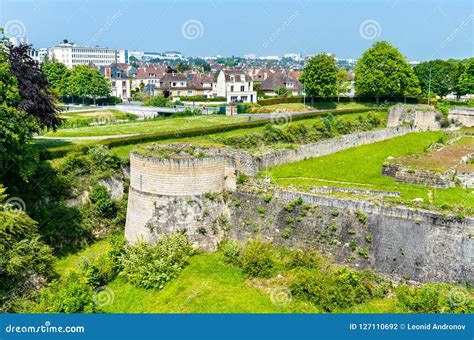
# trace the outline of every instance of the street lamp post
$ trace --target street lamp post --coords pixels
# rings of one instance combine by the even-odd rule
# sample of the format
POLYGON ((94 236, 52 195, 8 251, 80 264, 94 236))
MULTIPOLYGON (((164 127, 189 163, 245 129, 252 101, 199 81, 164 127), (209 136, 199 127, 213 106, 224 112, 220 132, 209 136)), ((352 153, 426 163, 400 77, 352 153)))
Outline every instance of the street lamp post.
POLYGON ((303 87, 304 87, 303 91, 304 99, 304 106, 306 106, 306 96, 305 87, 305 83, 303 83, 303 87))
POLYGON ((432 69, 430 65, 429 72, 429 81, 428 96, 428 105, 430 105, 430 96, 431 80, 431 73, 432 69))

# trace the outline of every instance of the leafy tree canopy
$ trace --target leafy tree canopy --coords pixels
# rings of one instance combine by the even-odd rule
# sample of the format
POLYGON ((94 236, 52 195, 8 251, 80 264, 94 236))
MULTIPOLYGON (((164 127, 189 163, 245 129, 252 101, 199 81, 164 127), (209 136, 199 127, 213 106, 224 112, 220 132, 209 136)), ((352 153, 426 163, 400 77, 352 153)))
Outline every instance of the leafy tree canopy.
POLYGON ((18 89, 21 99, 17 109, 23 110, 35 118, 40 127, 55 129, 60 125, 61 121, 58 115, 59 111, 55 103, 54 97, 49 88, 49 84, 47 79, 33 59, 29 55, 30 46, 26 44, 21 44, 17 46, 8 44, 7 48, 8 62, 10 66, 10 70, 17 80, 18 89))
POLYGON ((403 55, 396 48, 386 41, 380 41, 374 43, 372 47, 365 51, 359 60, 355 70, 355 85, 356 95, 361 96, 372 96, 378 98, 385 96, 391 96, 395 97, 399 96, 418 95, 420 91, 418 80, 410 66, 403 55))
POLYGON ((430 87, 430 92, 434 93, 440 97, 444 97, 448 94, 455 91, 459 71, 458 66, 460 67, 457 62, 441 60, 431 60, 433 61, 422 62, 414 67, 414 71, 419 80, 422 91, 426 94, 430 87), (430 82, 430 68, 431 70, 431 85, 430 82))
POLYGON ((324 97, 324 98, 336 96, 337 92, 337 87, 336 85, 338 69, 334 57, 323 53, 310 59, 303 71, 300 77, 300 81, 305 85, 306 94, 312 97, 324 97))
POLYGON ((63 97, 69 94, 68 87, 69 86, 68 81, 70 75, 70 71, 63 63, 55 62, 45 63, 42 66, 42 71, 46 76, 50 85, 51 89, 56 93, 58 97, 63 97))

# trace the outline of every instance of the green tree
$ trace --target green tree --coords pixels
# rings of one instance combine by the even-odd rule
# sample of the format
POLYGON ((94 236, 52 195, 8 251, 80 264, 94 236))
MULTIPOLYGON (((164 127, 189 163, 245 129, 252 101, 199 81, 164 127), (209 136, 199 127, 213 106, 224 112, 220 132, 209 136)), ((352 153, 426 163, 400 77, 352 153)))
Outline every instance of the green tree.
POLYGON ((95 102, 97 98, 106 97, 110 95, 110 82, 96 69, 92 69, 85 65, 77 65, 72 69, 68 84, 69 82, 68 90, 71 95, 81 97, 84 102, 84 98, 91 98, 95 102))
POLYGON ((20 44, 18 45, 6 44, 6 50, 11 73, 17 78, 18 90, 21 100, 17 108, 26 112, 35 118, 38 124, 42 128, 50 128, 54 130, 61 124, 61 120, 58 115, 59 111, 56 105, 54 96, 50 90, 48 80, 36 63, 30 56, 30 46, 26 44, 20 44))
POLYGON ((306 94, 312 97, 321 97, 325 98, 332 97, 337 95, 337 73, 338 71, 334 57, 323 53, 310 59, 303 71, 300 77, 300 81, 305 85, 306 94))
MULTIPOLYGON (((90 82, 88 90, 89 92, 89 96, 93 99, 95 105, 97 98, 104 98, 109 96, 111 91, 111 86, 110 81, 106 78, 97 70, 91 70, 90 77, 90 82)), ((122 80, 117 80, 120 81, 122 80)))
POLYGON ((454 91, 457 81, 456 73, 457 71, 455 64, 444 60, 431 60, 433 61, 422 62, 414 67, 414 71, 419 81, 423 94, 427 94, 429 88, 431 93, 435 93, 437 96, 444 97, 448 94, 454 91))
POLYGON ((280 96, 284 97, 288 95, 288 89, 284 86, 280 86, 276 88, 274 89, 276 90, 274 90, 277 95, 280 96))
POLYGON ((457 94, 461 95, 468 94, 474 94, 474 58, 471 58, 467 63, 464 68, 464 69, 459 78, 457 83, 457 87, 458 91, 457 94))
POLYGON ((42 69, 47 78, 51 88, 56 94, 60 98, 69 95, 68 87, 68 83, 69 77, 71 73, 69 69, 62 63, 56 62, 49 63, 45 63, 42 65, 42 69))
POLYGON ((364 96, 375 97, 378 104, 379 97, 388 96, 400 96, 417 95, 419 92, 419 85, 411 67, 401 53, 387 41, 380 41, 374 43, 371 48, 365 51, 355 67, 355 88, 357 96, 364 96))
POLYGON ((338 71, 336 77, 336 81, 337 95, 338 101, 339 103, 340 96, 341 96, 347 93, 350 89, 350 79, 348 74, 345 68, 341 67, 338 71))
MULTIPOLYGON (((31 146, 33 134, 38 132, 39 128, 34 117, 24 111, 18 109, 22 99, 18 90, 18 85, 16 77, 12 74, 5 50, 5 41, 0 40, 0 172, 2 175, 1 182, 3 182, 8 178, 17 178, 18 174, 23 180, 27 180, 35 171, 38 159, 37 154, 31 146)), ((0 36, 2 32, 0 28, 0 36)))
POLYGON ((23 211, 14 207, 6 202, 5 188, 0 185, 0 297, 1 305, 13 296, 19 295, 33 286, 33 281, 40 276, 46 277, 51 274, 53 257, 51 248, 42 242, 37 227, 37 223, 33 220, 23 211))

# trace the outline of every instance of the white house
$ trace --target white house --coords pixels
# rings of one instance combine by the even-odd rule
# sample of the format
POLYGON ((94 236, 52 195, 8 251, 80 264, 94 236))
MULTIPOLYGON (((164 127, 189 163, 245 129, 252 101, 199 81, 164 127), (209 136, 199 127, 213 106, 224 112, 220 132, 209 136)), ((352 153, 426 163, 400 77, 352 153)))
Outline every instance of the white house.
POLYGON ((117 64, 113 64, 105 67, 104 66, 100 68, 100 72, 107 78, 111 81, 111 95, 122 99, 123 100, 129 100, 131 97, 130 86, 131 86, 129 78, 126 71, 117 64))
POLYGON ((228 103, 237 102, 250 102, 257 103, 257 92, 253 90, 253 81, 251 77, 241 70, 221 70, 217 78, 217 82, 216 87, 218 97, 225 97, 228 103))

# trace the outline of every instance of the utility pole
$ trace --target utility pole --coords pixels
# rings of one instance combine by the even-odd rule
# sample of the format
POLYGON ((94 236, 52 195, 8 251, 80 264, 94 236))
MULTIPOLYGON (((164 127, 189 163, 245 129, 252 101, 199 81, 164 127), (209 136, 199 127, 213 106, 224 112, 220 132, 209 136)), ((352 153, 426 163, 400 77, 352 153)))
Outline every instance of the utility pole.
POLYGON ((432 66, 430 66, 429 71, 429 81, 428 96, 428 105, 430 105, 430 96, 431 80, 431 76, 432 66))

